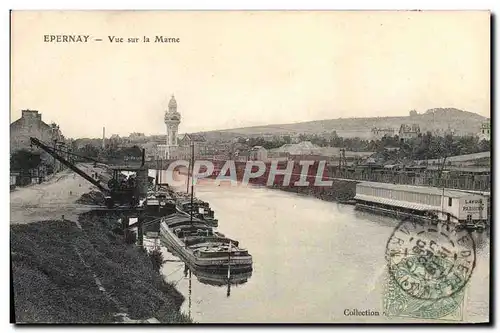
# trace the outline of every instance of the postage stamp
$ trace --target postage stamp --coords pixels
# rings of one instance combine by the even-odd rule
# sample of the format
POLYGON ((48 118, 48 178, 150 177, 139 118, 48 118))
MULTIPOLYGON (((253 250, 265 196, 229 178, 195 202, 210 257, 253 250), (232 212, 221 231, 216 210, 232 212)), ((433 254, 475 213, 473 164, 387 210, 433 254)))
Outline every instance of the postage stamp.
POLYGON ((387 316, 409 316, 419 318, 438 319, 453 314, 457 315, 464 299, 464 290, 474 270, 476 259, 475 243, 469 232, 450 223, 424 222, 418 222, 405 220, 398 225, 389 239, 386 248, 386 256, 389 276, 384 297, 384 305, 387 316))

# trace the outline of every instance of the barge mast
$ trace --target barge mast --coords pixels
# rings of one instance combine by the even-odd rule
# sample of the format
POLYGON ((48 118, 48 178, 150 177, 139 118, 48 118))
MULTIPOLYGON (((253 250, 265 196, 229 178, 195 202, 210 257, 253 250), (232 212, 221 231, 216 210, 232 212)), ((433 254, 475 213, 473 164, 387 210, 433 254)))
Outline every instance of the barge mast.
MULTIPOLYGON (((193 218, 193 208, 194 210, 193 203, 194 199, 193 195, 194 189, 194 142, 191 142, 191 193, 190 202, 191 200, 190 219, 190 220, 192 226, 193 218)), ((188 171, 188 178, 189 176, 189 169, 188 171)))

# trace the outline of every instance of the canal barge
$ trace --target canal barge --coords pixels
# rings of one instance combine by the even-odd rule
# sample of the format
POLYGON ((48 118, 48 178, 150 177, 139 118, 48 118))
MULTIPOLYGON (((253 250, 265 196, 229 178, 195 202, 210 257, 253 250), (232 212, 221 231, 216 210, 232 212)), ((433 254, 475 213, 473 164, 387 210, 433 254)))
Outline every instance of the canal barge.
POLYGON ((200 219, 204 221, 209 225, 213 227, 218 227, 218 220, 214 216, 214 211, 210 208, 209 203, 198 199, 194 199, 192 203, 190 199, 178 199, 177 201, 178 211, 183 212, 189 215, 193 214, 193 217, 200 219))
POLYGON ((361 182, 356 185, 356 209, 401 218, 410 218, 418 220, 426 220, 430 219, 455 223, 465 226, 481 228, 487 225, 488 219, 488 197, 480 194, 441 188, 372 182, 361 182))
POLYGON ((207 225, 205 221, 182 214, 174 214, 162 218, 160 225, 160 238, 169 250, 180 257, 187 264, 197 270, 217 272, 223 271, 238 272, 247 272, 252 271, 252 257, 247 250, 239 247, 239 242, 226 237, 218 232, 215 232, 211 226, 207 225))
POLYGON ((169 192, 161 190, 149 190, 145 199, 140 201, 140 206, 146 206, 146 212, 148 215, 155 216, 159 217, 168 215, 176 212, 177 208, 176 205, 176 201, 172 197, 169 192))

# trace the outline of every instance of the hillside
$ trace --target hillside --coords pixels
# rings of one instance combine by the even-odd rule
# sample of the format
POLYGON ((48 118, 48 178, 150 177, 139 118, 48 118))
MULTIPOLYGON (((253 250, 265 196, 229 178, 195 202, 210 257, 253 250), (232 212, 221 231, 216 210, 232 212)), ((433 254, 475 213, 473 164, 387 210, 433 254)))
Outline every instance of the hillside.
POLYGON ((398 129, 402 123, 413 124, 419 124, 422 131, 445 130, 449 127, 453 129, 459 134, 475 134, 479 132, 481 123, 489 119, 478 114, 453 108, 435 108, 422 113, 410 116, 392 117, 348 118, 331 119, 289 124, 278 124, 231 129, 215 131, 203 132, 204 135, 211 139, 222 138, 230 138, 240 136, 250 136, 266 134, 273 134, 318 133, 336 131, 339 136, 369 138, 370 136, 370 130, 374 127, 385 128, 390 127, 398 129))

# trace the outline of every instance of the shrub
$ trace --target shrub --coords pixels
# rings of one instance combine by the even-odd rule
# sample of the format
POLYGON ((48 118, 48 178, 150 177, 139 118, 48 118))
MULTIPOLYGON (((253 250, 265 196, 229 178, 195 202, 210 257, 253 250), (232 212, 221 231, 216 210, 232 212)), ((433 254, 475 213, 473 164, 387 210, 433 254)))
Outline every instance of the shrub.
POLYGON ((150 251, 148 255, 152 263, 154 271, 155 270, 160 270, 161 266, 162 267, 164 259, 163 256, 162 252, 158 249, 153 249, 155 250, 150 251))

